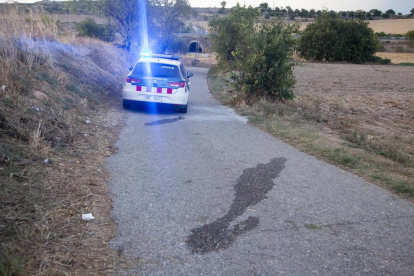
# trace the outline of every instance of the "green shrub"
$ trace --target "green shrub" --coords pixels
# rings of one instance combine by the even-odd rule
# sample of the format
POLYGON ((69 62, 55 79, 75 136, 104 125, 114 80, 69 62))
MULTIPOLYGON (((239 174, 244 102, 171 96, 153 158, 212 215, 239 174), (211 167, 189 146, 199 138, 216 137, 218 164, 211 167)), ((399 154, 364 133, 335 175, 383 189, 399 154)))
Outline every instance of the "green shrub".
POLYGON ((407 32, 405 36, 412 41, 414 41, 414 30, 411 30, 407 32))
POLYGON ((174 54, 176 53, 180 53, 184 54, 188 52, 188 47, 187 42, 184 38, 178 37, 173 37, 169 43, 167 47, 170 53, 174 54))
POLYGON ((403 53, 404 51, 404 50, 403 46, 398 45, 398 47, 397 45, 395 49, 396 53, 403 53))
POLYGON ((394 34, 394 37, 396 38, 400 38, 404 35, 398 34, 394 34))
POLYGON ((335 18, 325 11, 321 17, 317 18, 315 22, 307 26, 298 42, 297 49, 301 57, 310 60, 345 61, 349 61, 357 63, 370 61, 375 53, 377 45, 375 43, 373 30, 368 27, 368 23, 361 20, 351 20, 345 21, 339 18, 335 18))
POLYGON ((105 41, 110 42, 108 41, 113 41, 114 39, 115 34, 113 28, 108 24, 105 25, 97 24, 93 18, 88 18, 78 23, 76 23, 76 29, 78 33, 79 36, 86 36, 99 39, 105 41))
POLYGON ((297 24, 292 26, 286 23, 282 20, 275 20, 275 21, 263 23, 256 32, 252 32, 248 37, 250 44, 238 48, 234 55, 236 61, 237 73, 232 75, 232 80, 234 81, 231 85, 236 89, 237 95, 248 103, 253 103, 261 98, 272 101, 281 100, 288 100, 294 98, 293 89, 295 81, 293 73, 293 64, 292 60, 293 50, 295 42, 291 35, 299 28, 297 24))
POLYGON ((376 32, 375 35, 377 35, 379 37, 385 37, 388 35, 386 33, 382 31, 383 32, 376 32))
POLYGON ((367 61, 370 62, 381 65, 386 65, 391 64, 391 60, 386 58, 382 58, 377 56, 374 56, 372 57, 367 61))

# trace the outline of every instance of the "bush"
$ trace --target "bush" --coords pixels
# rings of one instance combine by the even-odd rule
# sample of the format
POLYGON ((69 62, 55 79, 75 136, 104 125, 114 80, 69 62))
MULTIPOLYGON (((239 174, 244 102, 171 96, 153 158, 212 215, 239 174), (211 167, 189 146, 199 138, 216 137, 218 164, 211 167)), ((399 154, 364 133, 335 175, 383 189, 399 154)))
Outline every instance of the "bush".
POLYGON ((177 53, 181 53, 184 54, 188 52, 188 48, 187 41, 184 39, 180 37, 173 37, 169 43, 167 47, 168 51, 173 54, 177 53))
POLYGON ((414 41, 414 30, 411 30, 407 32, 405 36, 412 41, 414 41))
POLYGON ((404 52, 404 48, 402 46, 398 45, 397 47, 396 45, 395 52, 398 53, 403 53, 404 52))
POLYGON ((114 31, 112 27, 108 24, 105 25, 97 24, 93 18, 88 18, 78 23, 76 23, 76 29, 78 33, 79 36, 86 36, 99 39, 105 41, 109 42, 114 40, 114 31))
POLYGON ((293 60, 292 56, 295 42, 291 34, 298 30, 298 25, 291 26, 282 20, 275 20, 277 21, 267 22, 258 27, 258 31, 250 34, 249 37, 250 45, 238 48, 234 55, 237 67, 237 73, 232 75, 232 80, 234 81, 231 85, 235 88, 239 97, 249 103, 253 103, 261 98, 272 101, 279 100, 288 100, 294 98, 293 89, 295 81, 293 73, 293 60))
POLYGON ((374 39, 374 31, 368 27, 368 24, 361 20, 351 20, 345 21, 338 18, 335 18, 325 11, 322 16, 316 19, 315 23, 309 25, 303 32, 303 34, 299 40, 297 49, 299 53, 300 57, 310 60, 345 61, 358 63, 370 61, 375 53, 377 45, 374 39))

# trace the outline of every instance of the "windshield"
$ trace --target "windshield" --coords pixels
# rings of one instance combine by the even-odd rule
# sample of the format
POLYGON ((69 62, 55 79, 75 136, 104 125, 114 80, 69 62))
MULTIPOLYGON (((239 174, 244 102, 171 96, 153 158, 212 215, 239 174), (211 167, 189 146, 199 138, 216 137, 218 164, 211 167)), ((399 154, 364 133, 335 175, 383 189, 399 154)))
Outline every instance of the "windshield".
POLYGON ((153 63, 149 63, 150 66, 146 66, 148 65, 148 63, 142 62, 136 65, 133 71, 134 76, 135 75, 141 75, 154 77, 175 78, 181 78, 179 70, 177 66, 166 64, 153 63), (148 72, 148 69, 150 69, 150 72, 148 72))

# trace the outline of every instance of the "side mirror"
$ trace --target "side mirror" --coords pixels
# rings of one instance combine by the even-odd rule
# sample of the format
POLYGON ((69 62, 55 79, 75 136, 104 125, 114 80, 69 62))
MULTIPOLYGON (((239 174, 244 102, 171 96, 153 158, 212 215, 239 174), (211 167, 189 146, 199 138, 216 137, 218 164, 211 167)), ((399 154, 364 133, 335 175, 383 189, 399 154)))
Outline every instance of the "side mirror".
POLYGON ((189 78, 193 76, 193 73, 187 73, 187 78, 189 78))
POLYGON ((129 71, 132 71, 133 67, 131 67, 130 66, 129 71))

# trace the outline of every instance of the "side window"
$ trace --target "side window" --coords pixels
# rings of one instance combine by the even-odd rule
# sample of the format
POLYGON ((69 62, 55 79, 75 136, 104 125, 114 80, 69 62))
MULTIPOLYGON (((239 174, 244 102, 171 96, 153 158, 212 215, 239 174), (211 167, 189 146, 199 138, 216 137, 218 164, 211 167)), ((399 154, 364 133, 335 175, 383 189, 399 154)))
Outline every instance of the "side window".
POLYGON ((183 78, 186 79, 187 79, 187 75, 184 67, 182 63, 180 66, 180 67, 182 74, 183 78))

